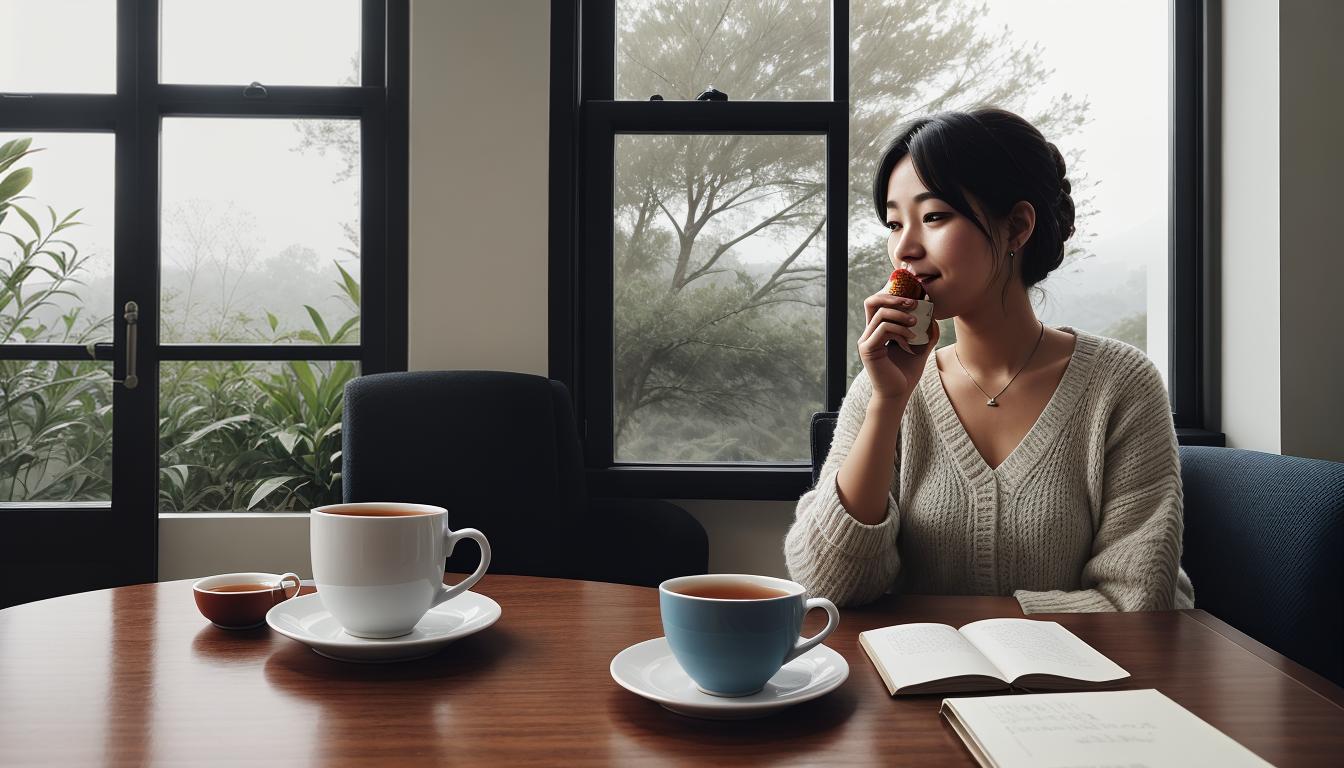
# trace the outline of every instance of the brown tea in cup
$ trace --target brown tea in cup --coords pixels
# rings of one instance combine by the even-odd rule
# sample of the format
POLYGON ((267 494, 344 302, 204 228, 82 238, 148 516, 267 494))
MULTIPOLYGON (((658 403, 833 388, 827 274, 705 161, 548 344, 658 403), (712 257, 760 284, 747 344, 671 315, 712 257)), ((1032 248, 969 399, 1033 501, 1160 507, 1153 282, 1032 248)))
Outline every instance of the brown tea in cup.
POLYGON ((205 590, 211 592, 225 592, 229 593, 261 591, 266 590, 273 590, 277 586, 261 583, 244 583, 240 584, 233 584, 205 587, 205 590))
POLYGON ((343 508, 335 506, 327 510, 328 514, 357 517, 399 517, 420 516, 434 513, 409 509, 381 508, 343 508))
POLYGON ((734 582, 712 583, 697 584, 680 588, 669 588, 669 591, 686 596, 715 599, 734 600, 757 600, 777 598, 788 596, 788 592, 748 582, 734 582))

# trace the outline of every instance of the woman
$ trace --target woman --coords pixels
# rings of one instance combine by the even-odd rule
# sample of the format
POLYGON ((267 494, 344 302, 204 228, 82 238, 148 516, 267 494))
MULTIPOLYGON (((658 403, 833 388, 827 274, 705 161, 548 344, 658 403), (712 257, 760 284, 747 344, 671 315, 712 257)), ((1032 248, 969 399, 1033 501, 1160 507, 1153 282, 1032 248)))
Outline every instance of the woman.
POLYGON ((890 590, 910 593, 1014 595, 1026 613, 1192 608, 1194 591, 1179 566, 1183 521, 1179 460, 1167 393, 1156 369, 1141 350, 1070 327, 1045 327, 1033 312, 1027 291, 1062 263, 1064 241, 1073 234, 1074 208, 1063 157, 1031 124, 1004 109, 982 108, 966 112, 946 112, 913 121, 886 147, 873 184, 876 213, 889 230, 890 260, 918 275, 938 319, 954 318, 956 344, 937 350, 936 323, 926 346, 911 347, 914 301, 880 291, 864 300, 867 324, 857 344, 863 367, 841 405, 835 436, 816 487, 801 498, 784 546, 791 578, 839 604, 863 604, 890 590))

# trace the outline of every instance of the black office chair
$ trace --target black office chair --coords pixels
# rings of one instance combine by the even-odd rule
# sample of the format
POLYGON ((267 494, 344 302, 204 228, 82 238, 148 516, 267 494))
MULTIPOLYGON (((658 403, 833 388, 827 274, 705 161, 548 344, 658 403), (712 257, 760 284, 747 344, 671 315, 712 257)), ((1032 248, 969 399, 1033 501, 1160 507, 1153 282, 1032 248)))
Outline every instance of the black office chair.
MULTIPOLYGON (((1196 605, 1291 659, 1344 686, 1344 464, 1334 462, 1217 447, 1181 446, 1185 525, 1182 564, 1195 587, 1196 605)), ((836 412, 815 413, 810 424, 814 486, 835 434, 836 412)))
MULTIPOLYGON (((562 383, 537 376, 497 371, 446 371, 379 374, 359 377, 346 385, 343 420, 342 476, 344 501, 408 501, 447 507, 451 528, 478 527, 492 543, 492 573, 563 577, 653 586, 670 577, 708 572, 708 543, 703 526, 682 508, 661 500, 590 499, 587 493, 579 438, 569 395, 562 383)), ((448 561, 449 570, 470 572, 478 561, 478 551, 469 543, 459 547, 448 561)))

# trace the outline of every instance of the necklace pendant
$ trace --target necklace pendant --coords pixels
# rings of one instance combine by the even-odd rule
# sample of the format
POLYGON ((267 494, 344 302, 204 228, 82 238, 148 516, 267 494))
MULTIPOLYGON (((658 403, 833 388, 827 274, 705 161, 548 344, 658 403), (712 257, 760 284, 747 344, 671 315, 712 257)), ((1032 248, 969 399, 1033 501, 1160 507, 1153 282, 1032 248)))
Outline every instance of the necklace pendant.
POLYGON ((990 407, 998 407, 998 404, 995 398, 991 398, 987 401, 986 405, 990 407))

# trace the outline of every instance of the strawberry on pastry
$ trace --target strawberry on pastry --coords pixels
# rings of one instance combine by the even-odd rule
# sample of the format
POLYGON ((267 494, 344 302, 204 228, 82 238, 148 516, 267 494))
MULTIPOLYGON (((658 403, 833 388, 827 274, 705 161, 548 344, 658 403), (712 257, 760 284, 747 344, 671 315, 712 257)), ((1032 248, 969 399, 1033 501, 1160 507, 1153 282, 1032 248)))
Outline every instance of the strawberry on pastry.
POLYGON ((890 274, 888 292, 901 297, 913 299, 921 299, 924 294, 922 285, 913 273, 904 268, 897 268, 890 274))

